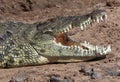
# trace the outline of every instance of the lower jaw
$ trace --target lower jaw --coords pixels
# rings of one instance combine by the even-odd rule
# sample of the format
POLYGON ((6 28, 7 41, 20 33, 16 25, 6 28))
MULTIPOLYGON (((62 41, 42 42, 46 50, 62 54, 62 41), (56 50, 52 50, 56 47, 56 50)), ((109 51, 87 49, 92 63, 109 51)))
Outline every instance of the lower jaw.
POLYGON ((76 57, 70 56, 72 57, 56 57, 53 59, 48 59, 53 62, 51 63, 59 62, 63 63, 64 62, 68 63, 71 62, 78 62, 85 61, 96 60, 100 59, 98 60, 105 58, 107 56, 99 56, 93 57, 95 56, 89 57, 91 56, 85 57, 76 57))

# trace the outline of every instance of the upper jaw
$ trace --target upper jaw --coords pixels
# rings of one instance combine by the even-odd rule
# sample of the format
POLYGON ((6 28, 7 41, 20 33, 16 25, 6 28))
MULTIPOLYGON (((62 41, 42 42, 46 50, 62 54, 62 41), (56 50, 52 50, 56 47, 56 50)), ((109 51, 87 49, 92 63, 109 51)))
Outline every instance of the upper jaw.
MULTIPOLYGON (((95 22, 100 23, 98 22, 103 21, 107 19, 107 13, 103 10, 96 10, 91 13, 82 17, 74 19, 75 20, 71 22, 67 27, 63 28, 64 29, 59 32, 61 33, 65 33, 70 32, 68 31, 75 27, 79 27, 81 30, 85 30, 84 29, 86 26, 95 22), (81 19, 84 18, 85 17, 85 19, 81 19)), ((60 43, 58 43, 59 46, 67 49, 72 49, 77 50, 83 52, 83 54, 86 54, 87 52, 88 56, 94 55, 92 56, 100 54, 98 55, 105 55, 111 52, 111 45, 109 45, 106 47, 98 46, 94 46, 91 44, 85 41, 85 42, 78 44, 80 45, 67 46, 63 45, 60 43)))
MULTIPOLYGON (((107 13, 103 10, 96 10, 91 13, 83 16, 79 16, 71 17, 70 18, 69 17, 62 21, 64 23, 66 19, 67 20, 70 21, 66 24, 63 25, 66 25, 62 27, 58 25, 60 24, 58 23, 61 22, 61 19, 56 20, 59 22, 57 22, 58 24, 55 24, 57 25, 53 27, 55 27, 58 26, 60 28, 56 29, 56 28, 51 30, 51 29, 48 30, 47 28, 47 31, 44 31, 46 32, 49 31, 47 32, 52 32, 54 36, 55 33, 55 35, 58 34, 58 35, 62 33, 63 34, 65 34, 75 27, 79 27, 81 30, 85 30, 83 29, 87 27, 86 26, 91 24, 95 22, 96 22, 100 23, 98 22, 103 21, 107 19, 107 13), (68 20, 69 18, 70 20, 68 20)), ((58 42, 57 43, 54 39, 55 46, 56 45, 62 48, 68 50, 66 49, 74 51, 78 51, 78 54, 81 54, 78 56, 95 56, 100 55, 100 56, 108 54, 110 51, 111 53, 111 46, 109 45, 106 47, 98 46, 94 46, 87 42, 86 41, 82 43, 79 43, 78 45, 78 42, 76 46, 76 44, 69 46, 64 45, 58 42)))
POLYGON ((87 27, 87 26, 92 24, 96 22, 99 23, 102 21, 108 20, 107 19, 107 13, 103 10, 96 10, 86 15, 80 16, 70 16, 70 19, 67 20, 72 20, 67 23, 69 24, 64 24, 66 25, 62 27, 57 29, 58 30, 53 30, 53 32, 63 33, 67 33, 68 32, 72 29, 76 27, 80 28, 81 30, 85 30, 83 29, 87 27))

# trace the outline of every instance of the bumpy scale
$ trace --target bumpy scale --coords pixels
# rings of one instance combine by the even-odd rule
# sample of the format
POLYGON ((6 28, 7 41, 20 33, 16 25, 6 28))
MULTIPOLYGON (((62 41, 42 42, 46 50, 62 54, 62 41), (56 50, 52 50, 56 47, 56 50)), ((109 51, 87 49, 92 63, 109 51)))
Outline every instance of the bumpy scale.
POLYGON ((8 21, 9 22, 0 23, 0 29, 1 27, 0 34, 0 67, 16 67, 20 66, 37 65, 49 63, 58 62, 72 62, 85 61, 90 60, 95 58, 104 57, 111 52, 111 46, 109 45, 106 47, 99 46, 95 46, 86 41, 82 43, 78 43, 73 41, 69 39, 66 33, 70 30, 74 28, 80 28, 82 31, 88 25, 92 24, 94 22, 99 22, 104 20, 107 19, 107 15, 105 11, 103 10, 94 10, 94 11, 88 14, 81 16, 77 16, 59 17, 55 18, 47 20, 48 21, 38 23, 30 24, 19 23, 15 23, 8 21))

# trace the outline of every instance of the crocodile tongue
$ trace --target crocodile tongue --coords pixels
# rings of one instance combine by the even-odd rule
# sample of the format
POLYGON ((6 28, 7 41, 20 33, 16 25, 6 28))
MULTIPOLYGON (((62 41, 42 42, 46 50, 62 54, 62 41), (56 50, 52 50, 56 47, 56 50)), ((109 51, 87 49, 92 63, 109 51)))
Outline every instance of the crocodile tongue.
POLYGON ((70 49, 81 50, 87 52, 87 53, 92 52, 98 53, 102 55, 103 54, 108 54, 106 53, 111 52, 111 46, 109 45, 106 47, 99 46, 95 46, 91 44, 90 43, 85 41, 86 42, 80 43, 73 41, 69 38, 68 39, 68 35, 65 33, 61 33, 53 35, 55 36, 55 39, 54 39, 56 43, 60 46, 64 48, 70 49))
POLYGON ((65 46, 79 46, 80 48, 87 49, 88 50, 87 46, 88 48, 88 46, 81 45, 78 43, 70 39, 66 33, 60 33, 62 34, 57 34, 55 35, 55 39, 56 43, 58 43, 59 45, 59 43, 65 46))
POLYGON ((58 43, 60 43, 65 46, 69 46, 76 45, 75 42, 68 38, 67 34, 66 33, 62 33, 60 34, 56 34, 55 37, 55 41, 58 43))

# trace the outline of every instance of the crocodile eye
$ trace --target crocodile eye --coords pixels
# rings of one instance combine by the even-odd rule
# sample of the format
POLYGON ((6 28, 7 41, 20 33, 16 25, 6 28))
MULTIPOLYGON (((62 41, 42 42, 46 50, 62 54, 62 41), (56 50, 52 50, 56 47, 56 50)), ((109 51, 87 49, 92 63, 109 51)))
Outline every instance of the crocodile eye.
POLYGON ((12 35, 12 32, 8 31, 6 31, 7 35, 10 36, 12 35))
POLYGON ((40 52, 44 53, 45 51, 45 49, 41 49, 40 52))
POLYGON ((53 32, 51 31, 48 31, 44 32, 44 34, 53 34, 53 32))

